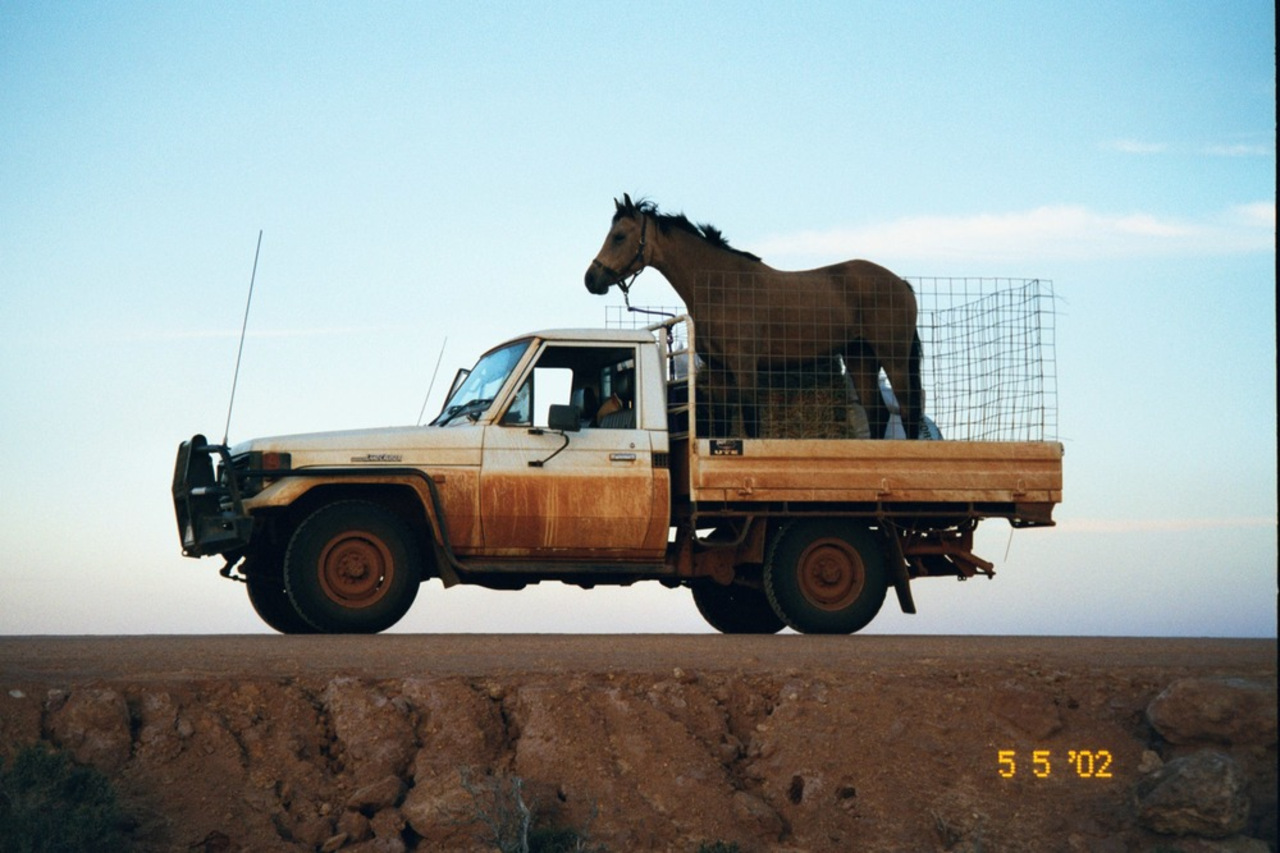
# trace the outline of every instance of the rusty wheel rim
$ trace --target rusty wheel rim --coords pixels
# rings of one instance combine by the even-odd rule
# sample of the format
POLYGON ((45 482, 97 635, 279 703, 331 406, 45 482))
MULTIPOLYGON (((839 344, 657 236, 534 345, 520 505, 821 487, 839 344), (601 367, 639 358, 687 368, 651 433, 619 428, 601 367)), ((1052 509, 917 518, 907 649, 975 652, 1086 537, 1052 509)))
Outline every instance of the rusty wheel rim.
POLYGON ((862 559, 856 550, 845 541, 835 538, 824 538, 811 543, 800 556, 797 567, 797 575, 801 593, 814 606, 827 611, 839 611, 849 606, 861 595, 866 583, 866 571, 862 559))
POLYGON ((363 531, 347 531, 331 539, 323 548, 318 561, 319 580, 325 595, 332 601, 348 608, 359 608, 369 606, 380 599, 388 587, 395 571, 394 560, 389 548, 379 537, 363 531))

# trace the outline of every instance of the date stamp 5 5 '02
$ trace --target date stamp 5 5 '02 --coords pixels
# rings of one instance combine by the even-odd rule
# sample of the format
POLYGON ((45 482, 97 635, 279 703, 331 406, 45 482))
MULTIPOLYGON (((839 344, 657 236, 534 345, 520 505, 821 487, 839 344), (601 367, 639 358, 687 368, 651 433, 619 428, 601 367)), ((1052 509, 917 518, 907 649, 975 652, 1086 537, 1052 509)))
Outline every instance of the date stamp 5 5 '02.
MULTIPOLYGON (((1113 779, 1112 767, 1113 761, 1112 753, 1107 749, 1089 750, 1067 750, 1065 761, 1067 768, 1062 768, 1061 753, 1055 756, 1050 749, 1030 751, 1030 772, 1034 777, 1043 779, 1064 773, 1087 779, 1113 779)), ((1025 754, 1011 749, 997 751, 997 771, 1000 777, 1010 779, 1017 777, 1023 769, 1020 764, 1025 754)))

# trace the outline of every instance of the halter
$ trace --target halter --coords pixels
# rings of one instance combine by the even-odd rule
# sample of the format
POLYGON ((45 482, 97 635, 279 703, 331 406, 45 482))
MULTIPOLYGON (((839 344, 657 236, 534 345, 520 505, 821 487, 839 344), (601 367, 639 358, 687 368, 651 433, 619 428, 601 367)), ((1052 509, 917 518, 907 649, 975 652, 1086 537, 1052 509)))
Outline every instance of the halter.
MULTIPOLYGON (((631 276, 629 280, 623 280, 627 277, 625 271, 620 275, 617 283, 624 296, 624 302, 629 312, 660 316, 671 317, 676 316, 667 312, 650 309, 632 307, 630 303, 629 292, 635 281, 647 265, 644 259, 644 252, 647 245, 647 231, 648 215, 641 213, 642 227, 636 254, 628 264, 627 269, 636 266, 636 270, 631 276)), ((667 334, 670 338, 670 329, 667 334)))
POLYGON ((638 308, 631 306, 629 298, 629 292, 635 281, 647 265, 644 258, 644 253, 647 246, 647 234, 648 214, 640 213, 642 224, 641 233, 636 253, 620 273, 595 259, 592 264, 616 279, 615 283, 624 294, 624 302, 629 312, 669 317, 675 317, 672 313, 650 309, 638 308), (628 280, 628 271, 636 267, 628 280))
POLYGON ((644 253, 647 246, 647 228, 648 216, 641 213, 642 226, 641 233, 636 253, 620 273, 596 259, 592 263, 610 276, 616 279, 613 283, 617 284, 622 291, 629 307, 629 290, 640 273, 645 267, 644 253), (634 266, 637 270, 631 274, 630 280, 626 281, 628 273, 634 266))

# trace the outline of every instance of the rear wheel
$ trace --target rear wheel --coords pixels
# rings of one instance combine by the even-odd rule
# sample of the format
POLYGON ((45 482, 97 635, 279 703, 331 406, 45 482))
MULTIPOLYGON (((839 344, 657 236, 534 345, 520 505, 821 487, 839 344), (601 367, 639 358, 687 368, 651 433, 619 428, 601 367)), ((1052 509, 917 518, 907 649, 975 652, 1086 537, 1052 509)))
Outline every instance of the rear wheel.
POLYGON ((774 540, 764 571, 765 592, 774 610, 792 628, 803 633, 848 634, 864 628, 877 614, 884 600, 887 586, 884 554, 879 541, 868 528, 839 519, 817 519, 793 522, 774 540))
POLYGON ((691 588, 695 604, 708 624, 725 634, 773 634, 785 628, 785 622, 776 614, 763 590, 741 585, 724 586, 711 581, 694 583, 691 588))
POLYGON ((415 539, 401 520, 383 507, 366 501, 344 501, 322 507, 305 520, 292 535, 286 554, 284 568, 285 589, 295 609, 310 626, 323 633, 376 633, 391 627, 405 614, 415 599, 421 578, 421 559, 415 539))

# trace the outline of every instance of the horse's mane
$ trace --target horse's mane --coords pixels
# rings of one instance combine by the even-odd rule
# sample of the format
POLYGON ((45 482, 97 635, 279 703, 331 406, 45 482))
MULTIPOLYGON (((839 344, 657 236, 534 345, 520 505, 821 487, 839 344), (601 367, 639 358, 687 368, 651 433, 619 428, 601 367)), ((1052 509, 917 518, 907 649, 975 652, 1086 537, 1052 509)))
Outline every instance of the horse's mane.
POLYGON ((683 213, 675 214, 662 213, 655 202, 647 199, 642 199, 633 203, 628 196, 626 205, 619 207, 613 219, 615 223, 621 218, 639 215, 652 215, 663 233, 673 228, 698 236, 714 246, 757 261, 763 260, 757 255, 732 247, 719 229, 707 223, 693 223, 683 213))

